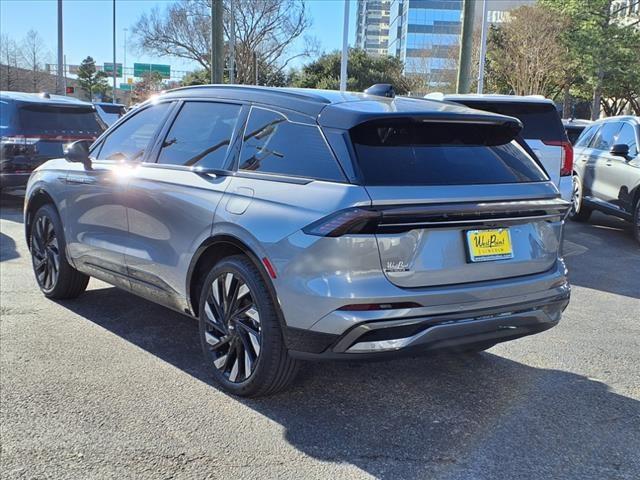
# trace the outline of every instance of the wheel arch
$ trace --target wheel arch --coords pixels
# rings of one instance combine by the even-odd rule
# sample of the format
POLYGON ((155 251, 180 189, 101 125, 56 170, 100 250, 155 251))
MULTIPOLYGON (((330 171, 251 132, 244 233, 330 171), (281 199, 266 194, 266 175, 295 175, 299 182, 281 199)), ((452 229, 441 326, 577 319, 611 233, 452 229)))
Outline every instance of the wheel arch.
POLYGON ((28 246, 30 243, 31 223, 35 213, 44 205, 51 204, 60 218, 61 218, 59 209, 52 195, 43 187, 36 187, 30 195, 25 205, 24 218, 25 238, 28 246))
POLYGON ((187 273, 186 293, 190 311, 197 317, 199 313, 199 299, 204 279, 214 265, 224 258, 235 255, 244 255, 254 263, 273 298, 281 325, 286 325, 279 303, 275 288, 260 256, 245 242, 233 235, 225 233, 216 235, 208 238, 200 245, 193 257, 187 273))

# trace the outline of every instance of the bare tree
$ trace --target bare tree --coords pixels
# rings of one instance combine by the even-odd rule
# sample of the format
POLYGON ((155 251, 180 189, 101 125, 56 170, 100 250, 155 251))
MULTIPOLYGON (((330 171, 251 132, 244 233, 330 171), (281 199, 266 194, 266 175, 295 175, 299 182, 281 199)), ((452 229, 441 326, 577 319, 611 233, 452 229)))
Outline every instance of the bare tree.
MULTIPOLYGON (((237 83, 253 83, 256 74, 252 69, 254 52, 258 57, 260 66, 272 72, 283 72, 294 58, 310 55, 314 47, 313 42, 304 38, 303 34, 311 24, 306 9, 305 0, 235 0, 235 37, 236 79, 237 83), (298 39, 305 40, 301 51, 293 52, 293 45, 298 39)), ((138 20, 134 28, 138 47, 144 51, 156 55, 177 57, 197 62, 205 69, 210 69, 210 35, 211 23, 210 10, 211 0, 181 0, 162 11, 155 7, 150 14, 143 14, 138 20)), ((225 2, 225 14, 224 25, 226 38, 229 39, 229 4, 225 2)))
POLYGON ((21 54, 20 49, 14 40, 3 34, 0 37, 0 64, 3 64, 3 71, 0 89, 7 90, 15 90, 19 82, 19 63, 21 59, 21 54))
POLYGON ((566 78, 565 70, 567 66, 567 52, 562 44, 561 37, 567 26, 567 20, 557 13, 539 5, 521 7, 512 11, 509 21, 499 28, 498 43, 492 53, 491 60, 493 74, 497 76, 512 89, 513 93, 519 95, 538 94, 553 96, 559 93, 566 78))
POLYGON ((32 88, 33 92, 37 93, 42 76, 45 64, 49 58, 50 54, 38 32, 30 29, 27 33, 22 43, 21 50, 21 54, 24 66, 32 72, 31 78, 32 88))

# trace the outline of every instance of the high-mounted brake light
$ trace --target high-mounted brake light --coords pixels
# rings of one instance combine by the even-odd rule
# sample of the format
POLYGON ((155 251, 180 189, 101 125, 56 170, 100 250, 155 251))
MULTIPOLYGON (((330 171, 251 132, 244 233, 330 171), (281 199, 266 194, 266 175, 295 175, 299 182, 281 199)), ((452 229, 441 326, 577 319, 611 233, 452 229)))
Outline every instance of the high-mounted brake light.
POLYGON ((561 169, 560 176, 568 176, 572 175, 573 171, 573 148, 571 144, 568 140, 555 141, 547 140, 542 142, 546 145, 557 146, 562 146, 561 169))
POLYGON ((348 234, 358 234, 373 233, 381 216, 380 212, 361 208, 351 208, 353 209, 342 210, 321 219, 303 228, 303 232, 309 235, 313 235, 327 237, 337 237, 348 234))

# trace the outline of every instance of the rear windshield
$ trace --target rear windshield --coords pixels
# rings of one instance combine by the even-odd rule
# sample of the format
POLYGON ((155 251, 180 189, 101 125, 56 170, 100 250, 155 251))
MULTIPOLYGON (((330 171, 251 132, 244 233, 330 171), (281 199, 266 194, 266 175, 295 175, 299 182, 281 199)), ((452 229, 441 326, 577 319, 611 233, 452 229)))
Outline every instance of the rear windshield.
POLYGON ((115 114, 121 116, 125 113, 125 109, 123 106, 119 105, 114 105, 102 104, 98 106, 106 113, 113 114, 115 114))
POLYGON ((49 134, 56 135, 99 136, 105 130, 105 125, 94 110, 90 107, 67 107, 39 105, 20 106, 18 113, 20 130, 26 133, 45 135, 49 134))
POLYGON ((471 124, 435 124, 400 121, 376 122, 365 123, 354 128, 350 132, 362 176, 366 185, 402 185, 406 186, 429 185, 462 185, 534 182, 547 180, 546 174, 516 141, 510 141, 512 135, 500 143, 501 135, 492 135, 490 130, 499 131, 502 127, 471 124))
POLYGON ((543 141, 560 141, 565 139, 565 132, 559 115, 554 105, 545 103, 515 102, 497 102, 493 103, 478 101, 465 100, 458 102, 477 109, 497 113, 518 118, 523 124, 522 137, 526 139, 535 139, 543 141))

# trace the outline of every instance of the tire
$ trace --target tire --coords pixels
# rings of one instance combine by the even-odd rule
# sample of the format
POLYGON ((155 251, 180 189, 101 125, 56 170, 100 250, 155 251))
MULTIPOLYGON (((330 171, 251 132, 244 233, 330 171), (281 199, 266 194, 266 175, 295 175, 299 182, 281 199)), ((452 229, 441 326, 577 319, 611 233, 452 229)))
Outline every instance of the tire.
POLYGON ((54 205, 48 204, 41 207, 35 214, 31 225, 30 240, 30 249, 34 273, 39 287, 46 297, 53 299, 67 299, 76 298, 85 291, 90 277, 78 271, 69 264, 66 255, 66 246, 62 224, 54 205))
POLYGON ((590 217, 592 213, 592 209, 584 205, 583 198, 583 186, 579 177, 574 174, 573 179, 572 205, 569 217, 572 221, 581 222, 587 221, 590 217))
POLYGON ((211 368, 215 380, 225 392, 244 397, 255 397, 273 394, 286 388, 293 381, 299 364, 287 354, 274 301, 261 274, 254 264, 246 256, 238 255, 225 258, 215 265, 205 279, 199 304, 199 327, 201 344, 207 365, 211 368))
POLYGON ((635 207, 633 212, 632 227, 633 234, 637 242, 640 243, 640 197, 636 202, 635 207))

